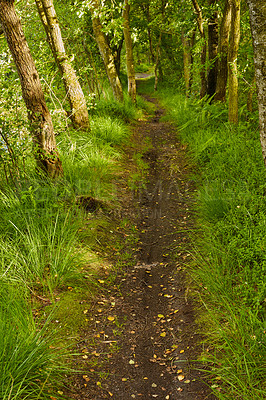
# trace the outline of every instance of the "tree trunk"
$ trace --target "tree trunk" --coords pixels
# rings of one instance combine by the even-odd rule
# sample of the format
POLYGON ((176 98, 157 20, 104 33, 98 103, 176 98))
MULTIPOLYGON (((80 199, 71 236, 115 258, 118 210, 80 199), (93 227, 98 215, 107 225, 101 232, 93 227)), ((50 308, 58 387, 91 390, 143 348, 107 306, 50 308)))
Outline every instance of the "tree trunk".
POLYGON ((220 28, 218 48, 218 65, 217 84, 215 98, 213 98, 217 101, 225 102, 226 94, 226 90, 228 74, 228 62, 227 57, 228 59, 229 36, 231 20, 231 6, 230 1, 226 0, 225 6, 220 28))
POLYGON ((100 8, 99 0, 91 0, 91 9, 93 30, 94 34, 106 71, 115 99, 122 102, 123 100, 123 93, 121 83, 118 76, 115 66, 114 58, 106 38, 105 34, 103 33, 102 26, 99 16, 100 8))
POLYGON ((162 31, 160 31, 160 35, 158 40, 156 52, 155 69, 155 77, 154 90, 157 91, 158 85, 159 75, 158 77, 159 70, 159 66, 160 52, 160 48, 162 37, 162 31))
MULTIPOLYGON (((209 20, 208 25, 208 45, 209 61, 210 65, 207 78, 207 93, 209 97, 214 96, 216 92, 218 63, 217 57, 218 47, 218 11, 214 10, 209 20)), ((209 5, 213 7, 216 3, 216 0, 209 0, 209 5)))
POLYGON ((75 128, 85 129, 89 129, 89 121, 88 112, 84 95, 80 85, 75 71, 66 53, 61 33, 61 31, 54 7, 53 0, 35 0, 40 17, 46 32, 47 38, 57 64, 63 80, 71 110, 71 119, 75 128))
POLYGON ((23 32, 20 20, 14 8, 14 0, 0 0, 0 22, 4 31, 7 42, 15 63, 20 79, 22 89, 22 93, 27 109, 34 143, 36 147, 35 155, 38 167, 52 178, 56 177, 62 173, 62 168, 57 149, 51 116, 45 102, 44 96, 41 85, 40 79, 23 32))
POLYGON ((124 37, 122 37, 117 47, 116 48, 115 52, 113 52, 115 65, 118 76, 120 76, 121 62, 121 54, 123 46, 124 41, 124 37))
POLYGON ((126 52, 127 75, 128 79, 128 91, 129 95, 134 103, 136 102, 136 85, 134 65, 133 49, 132 44, 132 40, 130 30, 130 23, 129 18, 130 6, 128 2, 128 0, 125 0, 124 8, 123 13, 123 30, 125 42, 126 52))
POLYGON ((200 98, 203 98, 206 94, 207 90, 206 69, 206 63, 207 47, 205 34, 204 29, 204 23, 202 13, 202 11, 198 4, 196 0, 192 0, 193 5, 197 16, 197 23, 201 38, 202 38, 203 42, 203 47, 201 53, 201 71, 200 69, 201 85, 200 98))
POLYGON ((266 5, 265 0, 247 0, 248 6, 249 6, 250 20, 253 42, 254 53, 255 71, 257 89, 258 101, 259 114, 260 132, 260 137, 264 162, 266 167, 266 32, 265 28, 266 14, 266 5))
POLYGON ((231 27, 229 48, 228 59, 228 65, 229 99, 229 122, 237 124, 238 122, 238 75, 237 60, 238 52, 240 37, 240 4, 241 0, 228 0, 231 2, 232 14, 231 27))
POLYGON ((181 36, 183 47, 183 57, 184 75, 185 85, 186 97, 190 96, 189 95, 190 87, 190 75, 191 57, 190 50, 189 41, 182 31, 181 36))

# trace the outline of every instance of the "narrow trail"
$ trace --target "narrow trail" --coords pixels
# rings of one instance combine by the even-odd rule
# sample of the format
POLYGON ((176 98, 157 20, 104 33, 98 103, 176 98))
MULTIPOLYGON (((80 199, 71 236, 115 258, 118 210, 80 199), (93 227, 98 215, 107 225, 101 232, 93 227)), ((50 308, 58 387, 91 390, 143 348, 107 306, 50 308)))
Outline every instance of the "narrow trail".
POLYGON ((105 360, 102 365, 107 378, 92 387, 90 379, 83 387, 82 395, 74 398, 97 400, 109 399, 122 400, 142 399, 173 400, 196 400, 213 399, 209 389, 202 381, 202 375, 196 368, 196 358, 201 352, 192 307, 189 298, 182 266, 190 256, 187 250, 189 242, 188 232, 192 226, 191 209, 194 188, 189 178, 185 149, 177 140, 175 128, 169 123, 160 120, 164 112, 155 99, 146 98, 156 105, 155 116, 145 121, 138 121, 134 127, 134 134, 138 137, 143 135, 149 138, 151 145, 143 157, 149 166, 146 187, 138 190, 134 200, 139 214, 139 225, 140 239, 136 265, 127 272, 120 282, 120 292, 109 300, 109 314, 116 317, 117 325, 95 323, 96 337, 102 338, 101 345, 94 353, 105 354, 105 360), (110 354, 110 347, 115 345, 119 350, 110 354))

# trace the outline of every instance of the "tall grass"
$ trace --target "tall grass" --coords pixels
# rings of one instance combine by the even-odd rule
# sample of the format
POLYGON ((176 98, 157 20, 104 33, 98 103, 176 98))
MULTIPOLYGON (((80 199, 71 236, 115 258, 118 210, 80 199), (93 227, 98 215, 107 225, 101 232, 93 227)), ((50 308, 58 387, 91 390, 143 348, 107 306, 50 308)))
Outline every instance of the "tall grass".
MULTIPOLYGON (((59 291, 64 292, 74 281, 76 286, 80 283, 80 273, 87 264, 82 251, 88 251, 89 242, 83 243, 85 237, 92 237, 87 212, 78 203, 78 197, 93 197, 102 201, 114 199, 113 181, 118 169, 118 163, 121 153, 119 146, 129 137, 129 130, 125 122, 139 115, 139 111, 126 96, 125 104, 115 103, 111 98, 98 105, 91 123, 91 132, 78 132, 72 129, 62 129, 64 121, 60 126, 57 142, 65 173, 59 180, 52 182, 34 171, 34 157, 25 158, 22 148, 18 146, 18 138, 12 132, 12 145, 20 154, 9 152, 4 143, 0 143, 1 158, 5 159, 7 168, 1 169, 0 176, 0 399, 6 400, 39 399, 53 398, 53 385, 58 387, 58 360, 61 351, 54 347, 52 324, 40 322, 40 327, 34 320, 32 307, 40 299, 49 299, 53 302, 59 291), (79 232, 88 229, 90 233, 81 240, 79 232), (24 173, 19 173, 22 167, 24 173)), ((32 153, 28 148, 27 155, 32 153)), ((55 397, 60 398, 57 392, 55 397)))
POLYGON ((33 320, 29 304, 26 297, 11 285, 5 286, 1 281, 0 298, 0 398, 4 400, 27 399, 47 399, 52 394, 51 385, 54 379, 59 376, 59 368, 58 355, 54 349, 54 343, 51 337, 46 334, 46 326, 38 328, 33 320))
POLYGON ((189 144, 190 154, 197 172, 194 177, 198 187, 196 214, 199 232, 195 240, 194 263, 189 267, 202 304, 201 325, 205 332, 209 350, 202 358, 211 364, 212 388, 218 399, 262 400, 266 396, 265 378, 266 374, 265 357, 265 277, 266 257, 265 252, 266 240, 265 169, 262 158, 257 123, 249 123, 242 118, 238 128, 227 123, 227 110, 225 106, 185 98, 181 95, 172 93, 167 90, 160 93, 168 110, 168 114, 178 127, 183 141, 189 144))

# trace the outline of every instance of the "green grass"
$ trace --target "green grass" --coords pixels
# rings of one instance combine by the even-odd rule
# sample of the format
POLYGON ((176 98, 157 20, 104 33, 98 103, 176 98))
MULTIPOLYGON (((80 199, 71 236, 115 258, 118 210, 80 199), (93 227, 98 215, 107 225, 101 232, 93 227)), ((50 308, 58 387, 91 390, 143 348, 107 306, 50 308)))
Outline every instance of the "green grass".
POLYGON ((19 291, 10 285, 6 286, 1 281, 0 307, 0 398, 4 400, 27 399, 48 399, 52 392, 52 385, 55 379, 59 377, 60 373, 59 370, 63 371, 59 361, 59 354, 55 350, 55 344, 51 336, 47 335, 47 326, 39 327, 34 322, 29 304, 25 293, 19 291))
MULTIPOLYGON (((36 173, 31 149, 25 138, 25 143, 18 140, 21 130, 5 124, 5 133, 11 138, 10 145, 15 151, 8 152, 4 144, 0 144, 0 156, 2 160, 0 175, 0 359, 0 399, 6 400, 39 399, 50 399, 54 391, 60 390, 60 364, 62 348, 77 338, 80 327, 84 322, 84 314, 69 316, 69 309, 80 310, 80 299, 89 298, 94 291, 101 263, 94 263, 90 270, 91 259, 97 258, 91 249, 97 239, 96 225, 107 218, 102 215, 100 219, 87 212, 78 203, 77 198, 91 196, 102 202, 117 200, 113 181, 118 172, 122 144, 128 139, 130 132, 125 122, 137 118, 144 104, 140 99, 136 108, 126 95, 124 104, 114 102, 112 98, 99 101, 91 123, 91 132, 81 132, 65 127, 65 121, 57 118, 58 131, 57 142, 65 174, 58 180, 54 182, 36 173), (58 332, 53 332, 54 319, 59 317, 62 322, 66 321, 66 327, 58 332), (56 302, 57 305, 52 318, 48 317, 56 302), (48 300, 53 304, 48 308, 42 303, 48 300), (68 336, 62 338, 60 332, 68 336), (36 322, 32 316, 36 314, 36 322)), ((55 398, 61 398, 57 391, 55 398)), ((69 354, 68 363, 72 361, 69 354)))
POLYGON ((262 400, 266 396, 265 378, 266 374, 265 359, 266 355, 265 346, 265 280, 266 260, 265 251, 266 243, 265 168, 262 159, 257 122, 246 122, 242 117, 238 127, 229 125, 227 121, 227 110, 225 106, 186 98, 169 90, 161 90, 160 95, 168 111, 168 117, 175 122, 179 129, 182 140, 189 145, 190 157, 195 169, 194 179, 198 188, 195 212, 197 220, 198 234, 193 238, 194 246, 194 262, 188 267, 195 286, 195 291, 199 293, 199 302, 201 309, 199 322, 206 335, 206 342, 210 351, 203 355, 203 360, 210 363, 210 377, 213 381, 212 388, 218 399, 225 400, 262 400))

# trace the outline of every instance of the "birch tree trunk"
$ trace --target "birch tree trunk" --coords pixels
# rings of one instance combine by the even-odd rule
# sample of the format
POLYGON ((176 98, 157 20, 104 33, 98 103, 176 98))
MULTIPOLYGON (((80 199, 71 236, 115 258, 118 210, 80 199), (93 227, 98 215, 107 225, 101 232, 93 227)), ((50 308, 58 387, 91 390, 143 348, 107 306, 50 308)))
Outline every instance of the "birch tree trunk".
POLYGON ((230 38, 228 58, 228 72, 229 94, 229 122, 237 124, 238 122, 238 71, 237 62, 238 52, 240 37, 240 4, 241 0, 229 0, 231 4, 232 13, 230 38))
POLYGON ((130 19, 129 21, 130 6, 128 2, 128 0, 125 0, 124 8, 123 13, 123 30, 125 42, 126 52, 127 75, 128 79, 128 92, 131 98, 134 103, 136 102, 136 82, 135 77, 134 62, 132 42, 131 34, 130 29, 130 19))
POLYGON ((37 166, 53 179, 62 173, 62 166, 58 154, 53 126, 51 116, 45 102, 40 80, 34 61, 32 57, 24 34, 22 28, 20 19, 16 13, 14 6, 14 0, 0 0, 0 20, 9 48, 11 52, 17 69, 21 84, 23 97, 26 105, 31 128, 32 135, 35 146, 35 155, 37 162, 37 166))
POLYGON ((217 101, 225 102, 226 94, 226 90, 228 74, 228 58, 229 40, 229 36, 231 21, 231 6, 230 1, 226 0, 225 6, 220 28, 218 47, 218 65, 217 84, 215 98, 213 98, 217 101))
POLYGON ((266 166, 266 31, 265 27, 266 15, 266 5, 265 0, 247 0, 249 8, 250 18, 250 22, 252 34, 254 52, 255 72, 256 81, 258 100, 259 116, 260 130, 260 138, 265 166, 266 166))
POLYGON ((85 129, 89 129, 89 121, 88 112, 84 95, 75 71, 66 53, 59 24, 53 2, 53 0, 35 0, 40 17, 46 32, 47 38, 57 64, 62 77, 71 110, 71 119, 75 128, 85 129))
POLYGON ((123 100, 123 95, 122 86, 116 70, 114 59, 113 55, 110 48, 105 35, 103 31, 101 22, 99 16, 100 9, 100 5, 99 0, 92 0, 90 3, 92 18, 92 23, 94 35, 105 67, 106 71, 115 99, 122 102, 123 100))
MULTIPOLYGON (((210 67, 208 72, 207 81, 207 93, 209 97, 214 96, 216 92, 217 78, 217 72, 218 62, 217 58, 218 48, 218 11, 214 10, 209 20, 208 25, 208 48, 210 67)), ((209 0, 209 5, 212 6, 216 4, 216 0, 209 0)))

